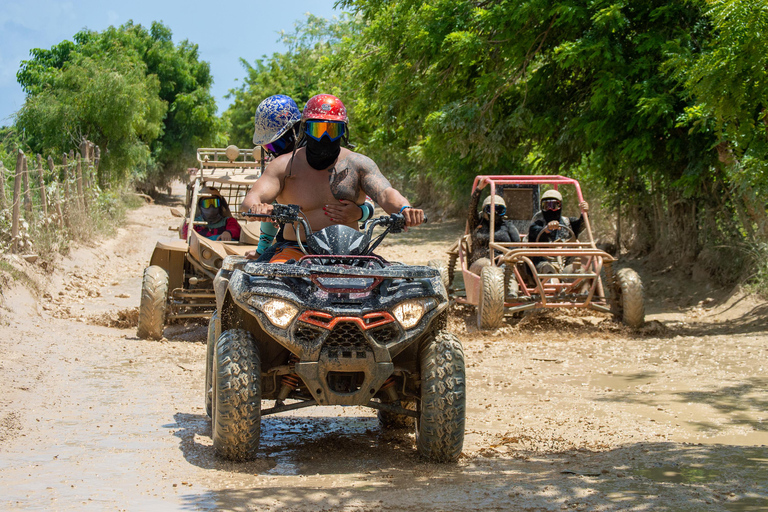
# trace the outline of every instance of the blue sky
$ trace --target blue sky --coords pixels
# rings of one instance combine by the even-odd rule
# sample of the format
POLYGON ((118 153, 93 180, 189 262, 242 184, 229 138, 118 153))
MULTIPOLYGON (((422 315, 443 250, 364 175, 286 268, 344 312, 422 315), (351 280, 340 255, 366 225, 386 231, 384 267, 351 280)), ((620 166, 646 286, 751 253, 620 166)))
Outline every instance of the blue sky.
POLYGON ((296 22, 304 20, 307 12, 327 18, 340 15, 342 11, 332 8, 336 0, 223 1, 127 0, 120 2, 109 0, 78 0, 66 1, 44 0, 0 0, 0 126, 12 124, 11 116, 24 104, 24 94, 15 78, 20 62, 29 58, 29 50, 33 48, 48 48, 66 39, 72 40, 75 33, 84 28, 100 32, 111 25, 118 26, 130 20, 148 27, 154 21, 161 21, 172 30, 174 43, 187 39, 199 45, 200 60, 209 61, 214 81, 212 92, 217 101, 220 114, 229 104, 223 97, 229 90, 238 86, 245 73, 239 58, 252 62, 264 55, 284 51, 285 47, 278 40, 280 31, 292 32, 296 22))

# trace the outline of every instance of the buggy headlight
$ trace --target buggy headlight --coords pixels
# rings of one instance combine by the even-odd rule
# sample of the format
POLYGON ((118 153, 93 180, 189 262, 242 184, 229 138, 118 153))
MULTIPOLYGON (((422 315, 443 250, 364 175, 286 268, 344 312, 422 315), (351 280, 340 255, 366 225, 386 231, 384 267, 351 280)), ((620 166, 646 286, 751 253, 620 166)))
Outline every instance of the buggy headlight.
POLYGON ((394 308, 393 313, 395 317, 405 330, 409 329, 415 326, 420 320, 425 312, 425 308, 423 302, 419 300, 409 300, 399 304, 394 308))
POLYGON ((267 317, 271 323, 278 327, 283 328, 287 327, 296 316, 298 312, 298 308, 286 301, 272 298, 265 301, 258 300, 255 296, 248 300, 250 305, 262 311, 267 317))

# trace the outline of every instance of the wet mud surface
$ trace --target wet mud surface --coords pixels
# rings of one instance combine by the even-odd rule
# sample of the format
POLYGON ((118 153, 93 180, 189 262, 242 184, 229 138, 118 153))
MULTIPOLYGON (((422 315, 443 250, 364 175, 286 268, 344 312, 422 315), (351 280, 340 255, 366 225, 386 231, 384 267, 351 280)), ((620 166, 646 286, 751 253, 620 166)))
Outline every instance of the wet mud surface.
MULTIPOLYGON (((173 236, 167 226, 176 222, 166 205, 149 205, 133 212, 115 239, 73 252, 52 275, 39 276, 39 298, 23 287, 3 288, 0 332, 0 510, 310 510, 516 510, 525 511, 596 510, 743 511, 768 510, 768 307, 757 299, 724 293, 702 284, 673 287, 676 275, 641 271, 648 295, 648 325, 640 331, 629 330, 596 313, 550 311, 513 319, 494 332, 477 332, 472 308, 453 305, 450 326, 463 342, 467 361, 468 403, 465 448, 457 464, 433 465, 418 459, 412 432, 382 430, 372 409, 319 406, 263 418, 260 458, 244 464, 221 461, 213 455, 210 423, 203 406, 205 326, 169 325, 162 341, 138 340, 131 325, 139 299, 141 275, 157 238, 173 236)), ((380 254, 393 260, 419 264, 440 257, 462 230, 459 222, 427 225, 384 243, 380 254)))

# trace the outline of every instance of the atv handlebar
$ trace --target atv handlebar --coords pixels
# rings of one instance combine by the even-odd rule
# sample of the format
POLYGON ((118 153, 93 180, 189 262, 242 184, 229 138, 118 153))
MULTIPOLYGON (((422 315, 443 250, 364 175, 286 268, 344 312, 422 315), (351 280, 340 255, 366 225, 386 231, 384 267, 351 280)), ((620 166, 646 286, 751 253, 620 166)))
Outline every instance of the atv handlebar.
MULTIPOLYGON (((273 204, 273 214, 257 214, 246 212, 241 215, 247 218, 260 218, 276 222, 280 224, 291 224, 300 223, 304 229, 306 237, 309 237, 313 232, 307 221, 306 216, 302 213, 300 205, 290 204, 273 204)), ((399 233, 405 230, 406 226, 405 221, 405 217, 400 213, 393 213, 391 214, 371 219, 362 224, 368 238, 372 239, 373 230, 377 225, 385 226, 386 230, 373 241, 366 252, 370 255, 388 233, 399 233)), ((300 247, 306 255, 307 252, 299 240, 300 247)), ((424 217, 424 224, 428 221, 426 214, 424 217)))

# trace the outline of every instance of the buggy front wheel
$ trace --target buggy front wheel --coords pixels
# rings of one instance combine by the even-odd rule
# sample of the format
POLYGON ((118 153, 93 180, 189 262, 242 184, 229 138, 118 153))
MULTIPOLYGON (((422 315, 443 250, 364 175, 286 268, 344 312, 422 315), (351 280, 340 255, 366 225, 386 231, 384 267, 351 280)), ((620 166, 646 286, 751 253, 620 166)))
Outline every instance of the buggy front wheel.
POLYGON ((505 294, 505 279, 504 270, 495 266, 484 266, 480 274, 481 282, 481 288, 477 308, 477 325, 479 329, 494 329, 499 327, 503 321, 504 316, 505 294))
POLYGON ((419 405, 416 432, 417 451, 422 457, 437 462, 449 462, 456 461, 460 455, 463 447, 466 409, 466 381, 463 349, 457 337, 451 333, 443 330, 430 334, 420 352, 421 385, 421 400, 419 405))
POLYGON ((138 337, 144 339, 150 338, 156 340, 162 339, 166 316, 169 281, 168 273, 161 266, 153 265, 145 268, 143 276, 137 332, 138 337))

